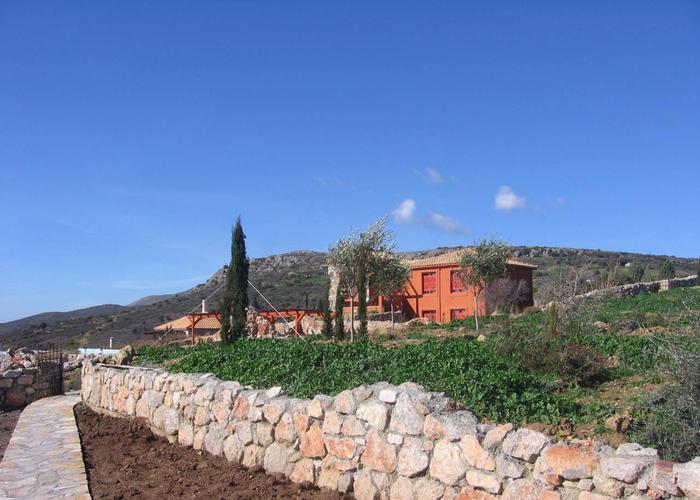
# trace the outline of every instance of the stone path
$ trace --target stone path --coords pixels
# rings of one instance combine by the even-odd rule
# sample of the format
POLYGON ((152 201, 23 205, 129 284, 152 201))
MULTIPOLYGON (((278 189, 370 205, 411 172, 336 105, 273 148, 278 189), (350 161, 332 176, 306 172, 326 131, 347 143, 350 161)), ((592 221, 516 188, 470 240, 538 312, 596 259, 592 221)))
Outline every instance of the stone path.
POLYGON ((44 398, 34 402, 25 408, 20 417, 0 465, 0 500, 9 499, 44 499, 55 498, 90 499, 78 431, 73 412, 73 406, 81 400, 77 394, 44 398))

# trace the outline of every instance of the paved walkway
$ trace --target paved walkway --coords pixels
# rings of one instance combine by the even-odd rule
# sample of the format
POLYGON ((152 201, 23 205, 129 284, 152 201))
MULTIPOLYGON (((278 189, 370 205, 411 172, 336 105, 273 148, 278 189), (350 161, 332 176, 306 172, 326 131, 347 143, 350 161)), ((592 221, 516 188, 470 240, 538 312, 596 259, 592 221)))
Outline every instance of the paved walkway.
POLYGON ((78 432, 72 407, 80 401, 80 396, 70 395, 44 398, 34 402, 25 408, 18 421, 0 466, 0 500, 9 499, 41 499, 68 498, 86 500, 91 498, 89 492, 78 432))

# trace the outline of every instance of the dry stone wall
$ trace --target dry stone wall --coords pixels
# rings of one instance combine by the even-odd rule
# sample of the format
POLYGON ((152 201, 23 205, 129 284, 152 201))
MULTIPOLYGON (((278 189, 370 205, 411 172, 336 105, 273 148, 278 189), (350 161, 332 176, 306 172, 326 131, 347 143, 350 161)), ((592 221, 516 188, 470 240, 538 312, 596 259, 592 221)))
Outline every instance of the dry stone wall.
POLYGON ((81 397, 92 408, 115 416, 144 418, 156 433, 182 445, 200 449, 248 467, 260 466, 270 473, 279 473, 296 482, 309 482, 322 487, 353 493, 357 499, 445 499, 580 500, 674 498, 700 499, 700 458, 682 465, 659 460, 657 451, 634 444, 623 444, 616 449, 590 441, 551 442, 546 435, 524 428, 516 429, 512 424, 496 425, 481 423, 476 416, 442 393, 431 392, 411 382, 395 386, 382 382, 345 391, 334 397, 319 395, 309 400, 287 397, 281 387, 259 390, 233 382, 221 381, 211 374, 178 374, 156 369, 83 364, 81 397))
POLYGON ((23 407, 36 399, 37 395, 38 368, 31 368, 19 367, 10 369, 0 373, 0 408, 14 409, 23 407))

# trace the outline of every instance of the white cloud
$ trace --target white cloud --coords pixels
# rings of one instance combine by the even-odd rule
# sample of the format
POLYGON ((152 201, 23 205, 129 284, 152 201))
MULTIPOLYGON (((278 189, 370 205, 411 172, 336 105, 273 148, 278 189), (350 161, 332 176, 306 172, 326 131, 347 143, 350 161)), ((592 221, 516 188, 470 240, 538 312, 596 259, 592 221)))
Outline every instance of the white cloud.
POLYGON ((412 222, 416 206, 415 200, 411 199, 406 199, 400 203, 396 209, 392 213, 392 214, 397 223, 407 223, 412 222))
POLYGON ((504 185, 499 188, 494 200, 494 209, 499 210, 510 211, 516 209, 524 209, 526 206, 526 198, 519 196, 517 196, 509 186, 504 185))
POLYGON ((430 184, 440 184, 445 180, 441 173, 434 169, 430 167, 425 167, 424 171, 414 168, 413 170, 414 174, 430 184))
POLYGON ((468 231, 460 222, 452 218, 439 213, 430 213, 427 218, 427 223, 428 225, 453 234, 466 234, 468 231))

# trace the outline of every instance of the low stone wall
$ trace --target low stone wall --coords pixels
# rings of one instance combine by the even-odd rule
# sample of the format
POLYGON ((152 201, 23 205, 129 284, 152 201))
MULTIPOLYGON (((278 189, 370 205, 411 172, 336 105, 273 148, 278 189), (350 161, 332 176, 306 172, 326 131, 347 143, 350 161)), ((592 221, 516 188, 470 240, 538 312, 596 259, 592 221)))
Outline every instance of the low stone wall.
POLYGON ((384 382, 343 392, 334 397, 319 395, 310 400, 287 397, 280 387, 259 391, 238 383, 222 381, 210 374, 177 374, 155 369, 83 364, 81 397, 92 409, 116 416, 144 418, 155 432, 183 445, 201 449, 248 467, 261 466, 269 473, 282 473, 294 482, 309 482, 325 488, 351 492, 359 499, 513 499, 560 499, 599 500, 611 498, 700 498, 700 458, 682 465, 659 460, 657 451, 634 444, 623 444, 616 449, 592 441, 551 442, 546 435, 524 428, 516 429, 510 424, 496 425, 485 424, 444 394, 432 392, 409 382, 396 387, 384 382))
POLYGON ((38 368, 20 368, 10 369, 0 373, 0 408, 4 408, 11 409, 20 408, 34 401, 37 397, 38 368))
POLYGON ((675 288, 696 286, 699 280, 695 274, 687 277, 639 283, 627 284, 596 290, 572 297, 563 302, 579 302, 588 299, 608 299, 630 297, 645 293, 655 293, 675 288))

